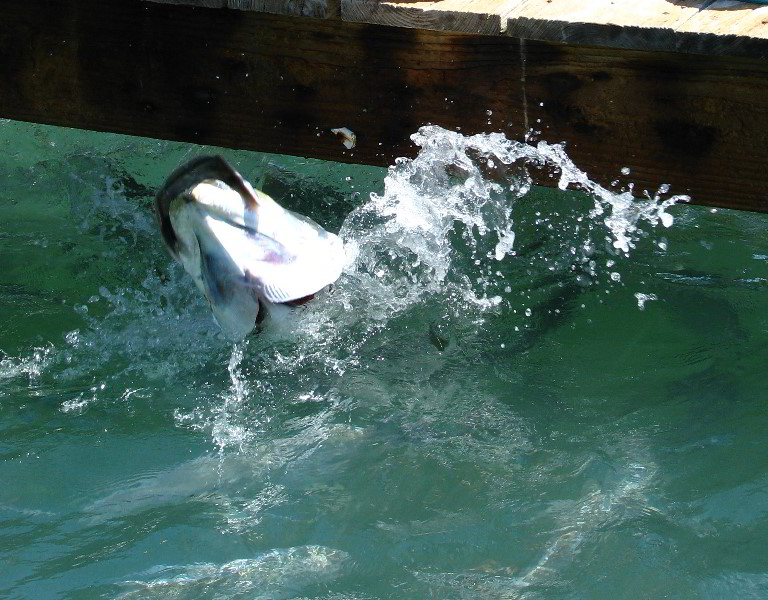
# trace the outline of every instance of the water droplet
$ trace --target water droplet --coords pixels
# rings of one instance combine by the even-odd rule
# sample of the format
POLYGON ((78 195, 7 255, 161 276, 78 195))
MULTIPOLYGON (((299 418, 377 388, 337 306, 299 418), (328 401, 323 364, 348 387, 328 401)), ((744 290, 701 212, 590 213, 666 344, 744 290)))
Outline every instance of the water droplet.
POLYGON ((638 293, 634 294, 638 304, 638 308, 644 311, 645 305, 648 301, 652 301, 657 300, 657 295, 653 294, 638 293))

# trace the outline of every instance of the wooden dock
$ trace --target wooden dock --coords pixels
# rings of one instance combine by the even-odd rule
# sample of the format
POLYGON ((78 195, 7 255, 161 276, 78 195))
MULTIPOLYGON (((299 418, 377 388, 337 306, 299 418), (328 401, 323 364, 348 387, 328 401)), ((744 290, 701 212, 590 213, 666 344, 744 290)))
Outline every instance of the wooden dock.
POLYGON ((498 130, 519 141, 533 128, 547 142, 566 142, 569 155, 594 180, 607 183, 620 177, 620 168, 629 166, 638 191, 670 183, 672 193, 689 193, 695 203, 768 212, 768 6, 725 0, 419 0, 409 2, 364 0, 4 0, 0 6, 0 117, 82 128, 383 166, 416 152, 408 137, 427 122, 468 133, 498 130), (347 150, 330 130, 345 126, 356 133, 356 147, 347 150))

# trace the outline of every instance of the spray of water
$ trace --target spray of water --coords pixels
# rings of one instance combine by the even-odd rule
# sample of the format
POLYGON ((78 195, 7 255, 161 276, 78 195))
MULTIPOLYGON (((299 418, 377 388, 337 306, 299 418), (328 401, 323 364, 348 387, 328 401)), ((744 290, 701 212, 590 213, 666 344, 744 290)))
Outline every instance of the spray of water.
POLYGON ((126 581, 122 586, 129 589, 117 597, 122 600, 134 598, 169 598, 190 599, 204 597, 250 597, 276 600, 295 598, 299 591, 310 586, 327 583, 342 575, 349 562, 349 555, 342 551, 320 546, 305 546, 274 550, 255 558, 239 559, 223 564, 212 564, 208 563, 180 566, 164 566, 145 574, 147 580, 126 581))
MULTIPOLYGON (((644 199, 633 198, 630 190, 613 192, 590 180, 568 157, 563 146, 540 142, 535 146, 509 140, 501 134, 462 135, 436 126, 422 127, 412 140, 421 148, 415 159, 399 159, 386 176, 383 194, 372 194, 370 201, 357 208, 346 219, 341 230, 350 257, 341 297, 346 309, 365 307, 365 314, 372 319, 387 319, 426 299, 446 298, 460 311, 483 312, 503 304, 513 308, 518 299, 509 298, 515 286, 535 287, 543 275, 554 274, 564 280, 572 274, 593 283, 598 277, 597 254, 608 254, 610 266, 618 256, 627 255, 646 234, 642 225, 670 227, 674 219, 667 209, 688 197, 681 196, 662 197, 668 187, 644 199), (592 208, 563 219, 559 213, 544 214, 548 207, 533 207, 531 170, 553 172, 560 190, 574 190, 592 199, 592 208)), ((577 202, 577 198, 560 198, 560 203, 577 202)), ((612 271, 608 277, 617 282, 620 276, 612 271)), ((568 206, 553 209, 568 214, 568 206)), ((520 312, 532 309, 521 305, 520 312)))

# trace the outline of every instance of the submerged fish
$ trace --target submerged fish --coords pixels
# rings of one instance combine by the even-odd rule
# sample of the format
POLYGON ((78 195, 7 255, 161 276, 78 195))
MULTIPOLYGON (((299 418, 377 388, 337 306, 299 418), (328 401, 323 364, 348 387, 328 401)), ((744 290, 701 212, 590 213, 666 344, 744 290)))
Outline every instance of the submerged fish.
POLYGON ((222 331, 230 338, 241 339, 262 322, 269 306, 281 304, 298 305, 337 280, 346 260, 341 240, 308 218, 283 208, 267 195, 255 189, 220 156, 196 158, 176 169, 169 177, 156 196, 155 205, 162 235, 172 255, 192 277, 205 296, 222 331))

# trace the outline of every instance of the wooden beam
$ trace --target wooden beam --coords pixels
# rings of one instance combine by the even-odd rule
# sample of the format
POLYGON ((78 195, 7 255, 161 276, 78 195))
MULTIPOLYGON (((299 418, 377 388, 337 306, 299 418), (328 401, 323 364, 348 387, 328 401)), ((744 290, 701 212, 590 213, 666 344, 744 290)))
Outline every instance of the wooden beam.
POLYGON ((730 0, 405 0, 342 0, 342 16, 345 20, 377 24, 470 33, 501 34, 523 39, 649 51, 681 51, 698 54, 768 58, 768 6, 730 0))
POLYGON ((338 11, 333 11, 334 3, 339 0, 147 0, 152 2, 208 8, 245 10, 276 14, 323 18, 338 17, 338 11))
POLYGON ((674 193, 690 193, 696 203, 768 212, 768 93, 768 62, 748 57, 703 56, 562 44, 508 37, 433 31, 267 14, 255 11, 202 8, 127 0, 4 0, 0 7, 0 117, 90 129, 358 163, 385 165, 416 152, 408 138, 422 124, 433 123, 464 132, 501 131, 513 139, 523 139, 529 128, 541 130, 540 138, 553 142, 566 141, 569 156, 594 179, 606 184, 619 177, 620 167, 629 166, 639 191, 670 183, 674 193), (357 146, 347 150, 330 130, 346 126, 357 134, 357 146))
POLYGON ((768 6, 728 0, 710 0, 705 9, 698 12, 681 25, 678 32, 680 36, 677 48, 682 51, 696 53, 708 53, 732 56, 746 56, 756 58, 768 58, 768 6))
POLYGON ((500 34, 506 26, 506 17, 509 12, 510 0, 446 0, 432 1, 416 0, 411 2, 367 0, 341 0, 341 16, 345 21, 461 33, 472 33, 496 35, 500 34))

